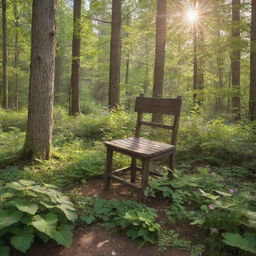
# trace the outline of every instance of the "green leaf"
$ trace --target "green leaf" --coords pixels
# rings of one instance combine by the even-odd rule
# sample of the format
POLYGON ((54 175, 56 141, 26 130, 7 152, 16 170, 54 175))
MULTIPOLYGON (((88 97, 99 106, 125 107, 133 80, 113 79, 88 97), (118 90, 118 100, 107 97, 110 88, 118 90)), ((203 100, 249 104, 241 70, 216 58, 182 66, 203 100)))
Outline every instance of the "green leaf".
POLYGON ((19 183, 22 184, 22 185, 27 187, 32 186, 36 184, 36 182, 31 180, 19 180, 19 183))
POLYGON ((23 215, 22 213, 16 210, 9 211, 1 210, 0 208, 0 230, 11 225, 20 221, 23 215))
POLYGON ((55 207, 61 210, 65 215, 67 219, 74 223, 76 220, 77 219, 77 215, 74 208, 73 209, 69 206, 68 208, 67 205, 61 204, 60 205, 56 205, 55 207))
POLYGON ((28 250, 33 242, 34 236, 33 231, 34 230, 29 227, 26 228, 16 235, 11 237, 10 240, 11 245, 16 249, 24 253, 28 250))
POLYGON ((17 182, 13 182, 9 183, 4 187, 19 191, 24 191, 26 188, 21 184, 17 182))
POLYGON ((53 239, 54 233, 56 230, 56 226, 58 219, 56 214, 50 213, 46 215, 45 218, 44 218, 39 215, 35 215, 32 219, 31 225, 33 226, 39 231, 47 235, 53 239))
POLYGON ((134 240, 138 237, 138 231, 135 229, 129 229, 126 231, 126 235, 130 238, 134 240))
POLYGON ((95 216, 91 215, 85 218, 83 218, 83 222, 84 220, 88 226, 89 225, 93 223, 96 219, 95 216))
POLYGON ((72 235, 71 226, 66 224, 62 224, 59 229, 59 230, 54 232, 53 237, 53 238, 57 243, 66 247, 70 247, 70 246, 72 242, 72 235))
POLYGON ((15 201, 15 205, 20 211, 25 212, 29 214, 33 215, 37 212, 38 208, 38 204, 34 202, 25 201, 21 199, 16 199, 15 201))
POLYGON ((240 248, 241 249, 252 253, 256 253, 256 234, 254 233, 245 233, 245 235, 243 236, 237 233, 225 233, 221 235, 224 237, 223 241, 224 243, 231 246, 240 248))
POLYGON ((0 246, 0 255, 3 256, 10 256, 10 247, 8 246, 0 246))

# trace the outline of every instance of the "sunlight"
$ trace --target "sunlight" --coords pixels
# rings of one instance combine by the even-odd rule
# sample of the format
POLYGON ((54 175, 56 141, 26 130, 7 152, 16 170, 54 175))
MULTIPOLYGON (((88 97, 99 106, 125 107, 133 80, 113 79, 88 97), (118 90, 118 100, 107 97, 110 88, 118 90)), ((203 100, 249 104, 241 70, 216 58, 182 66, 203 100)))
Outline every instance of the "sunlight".
POLYGON ((190 9, 189 11, 188 9, 186 16, 189 23, 195 23, 198 19, 198 11, 194 9, 190 9))

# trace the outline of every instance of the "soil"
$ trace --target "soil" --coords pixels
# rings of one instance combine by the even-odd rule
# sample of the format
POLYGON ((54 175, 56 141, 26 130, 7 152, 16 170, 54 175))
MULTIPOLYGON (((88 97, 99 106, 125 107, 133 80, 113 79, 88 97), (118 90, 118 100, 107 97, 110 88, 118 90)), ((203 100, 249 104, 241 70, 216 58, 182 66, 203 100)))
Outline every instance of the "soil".
MULTIPOLYGON (((27 254, 27 256, 186 256, 190 255, 186 251, 174 248, 169 249, 162 254, 158 251, 156 246, 147 244, 142 247, 139 243, 133 241, 122 234, 112 233, 107 231, 101 227, 96 225, 82 228, 76 228, 74 232, 73 242, 70 248, 64 248, 59 246, 54 243, 48 243, 47 246, 43 243, 39 241, 34 244, 27 254)), ((137 193, 131 191, 126 187, 122 185, 113 184, 111 190, 107 193, 103 190, 104 184, 104 179, 96 179, 91 181, 87 184, 79 188, 79 192, 83 195, 93 197, 100 197, 106 199, 110 199, 115 198, 121 200, 128 200, 126 199, 141 201, 137 193)), ((156 209, 158 213, 160 221, 163 217, 162 211, 168 206, 169 202, 166 200, 153 199, 155 200, 148 200, 146 204, 156 209)), ((185 238, 190 235, 192 230, 187 229, 181 226, 177 226, 173 227, 179 232, 182 232, 185 238)))

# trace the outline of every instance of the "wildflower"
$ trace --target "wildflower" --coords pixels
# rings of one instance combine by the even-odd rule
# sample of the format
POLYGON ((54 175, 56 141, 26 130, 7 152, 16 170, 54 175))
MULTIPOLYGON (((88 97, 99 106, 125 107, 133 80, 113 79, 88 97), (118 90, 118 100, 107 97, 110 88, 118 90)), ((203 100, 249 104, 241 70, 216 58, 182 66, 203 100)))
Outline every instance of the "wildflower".
POLYGON ((215 208, 214 205, 208 205, 208 208, 212 210, 215 208))
POLYGON ((232 193, 232 194, 237 192, 237 189, 229 189, 229 192, 232 193))

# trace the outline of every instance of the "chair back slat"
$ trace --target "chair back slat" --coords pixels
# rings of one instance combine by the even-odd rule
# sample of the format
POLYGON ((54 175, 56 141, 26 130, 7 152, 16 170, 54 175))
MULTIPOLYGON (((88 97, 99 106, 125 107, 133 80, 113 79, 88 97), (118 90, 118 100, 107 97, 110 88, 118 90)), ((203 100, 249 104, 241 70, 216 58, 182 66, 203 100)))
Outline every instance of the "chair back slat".
POLYGON ((157 113, 171 115, 177 115, 180 113, 181 103, 181 98, 170 99, 166 98, 155 98, 143 97, 141 96, 136 98, 135 109, 136 112, 151 113, 157 113))
POLYGON ((153 127, 164 128, 162 129, 172 130, 173 128, 173 126, 167 125, 156 123, 153 122, 141 121, 141 124, 144 125, 153 127))

